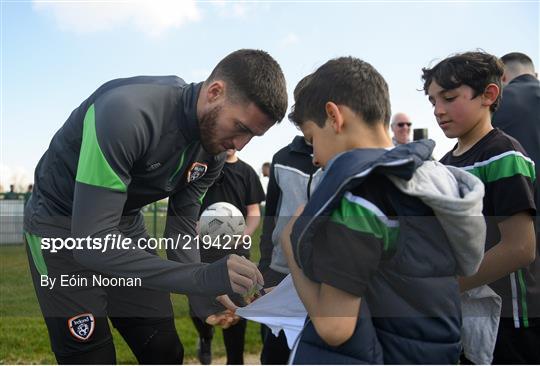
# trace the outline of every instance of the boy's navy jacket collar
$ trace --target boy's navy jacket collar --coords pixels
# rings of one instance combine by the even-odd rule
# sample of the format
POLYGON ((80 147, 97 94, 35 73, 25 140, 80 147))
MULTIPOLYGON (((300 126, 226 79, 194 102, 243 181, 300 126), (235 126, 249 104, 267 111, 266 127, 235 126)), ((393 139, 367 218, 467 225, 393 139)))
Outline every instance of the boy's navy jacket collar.
POLYGON ((348 191, 357 186, 370 174, 375 171, 393 175, 408 181, 418 167, 431 158, 435 144, 434 140, 422 140, 398 146, 391 150, 379 149, 355 149, 341 154, 331 161, 322 180, 306 206, 303 212, 294 224, 291 236, 291 240, 296 261, 301 268, 305 262, 303 253, 310 253, 301 249, 305 243, 310 243, 315 231, 315 227, 327 220, 332 211, 338 206, 343 195, 348 191))
POLYGON ((186 85, 182 88, 182 94, 179 103, 180 104, 179 113, 180 128, 186 139, 188 141, 200 140, 199 122, 197 116, 197 103, 199 95, 203 82, 198 83, 193 83, 186 85))

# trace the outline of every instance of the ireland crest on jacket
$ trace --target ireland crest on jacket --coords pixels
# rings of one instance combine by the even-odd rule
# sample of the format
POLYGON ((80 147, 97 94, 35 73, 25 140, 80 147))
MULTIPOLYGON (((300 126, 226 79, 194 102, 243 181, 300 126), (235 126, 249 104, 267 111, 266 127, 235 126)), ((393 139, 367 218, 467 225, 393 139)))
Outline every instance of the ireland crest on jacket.
POLYGON ((77 340, 82 341, 86 341, 90 338, 94 331, 95 325, 95 321, 94 316, 90 313, 84 313, 71 318, 68 321, 68 325, 70 332, 77 340))

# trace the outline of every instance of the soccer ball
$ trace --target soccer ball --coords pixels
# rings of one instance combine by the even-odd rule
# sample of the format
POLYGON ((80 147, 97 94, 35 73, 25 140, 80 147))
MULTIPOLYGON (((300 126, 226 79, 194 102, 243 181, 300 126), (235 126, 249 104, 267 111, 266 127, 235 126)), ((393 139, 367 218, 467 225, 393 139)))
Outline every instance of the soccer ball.
POLYGON ((225 202, 217 202, 206 208, 199 219, 199 235, 203 236, 207 235, 213 238, 226 235, 242 235, 246 226, 244 218, 240 210, 232 204, 225 202))

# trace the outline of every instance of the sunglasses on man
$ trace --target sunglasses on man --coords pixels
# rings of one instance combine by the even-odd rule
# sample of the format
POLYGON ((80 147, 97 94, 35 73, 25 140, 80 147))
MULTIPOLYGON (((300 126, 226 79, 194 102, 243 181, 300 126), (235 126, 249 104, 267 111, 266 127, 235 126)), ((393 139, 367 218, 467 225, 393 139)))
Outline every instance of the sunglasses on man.
POLYGON ((397 125, 399 128, 403 128, 405 125, 409 127, 413 126, 412 125, 412 123, 410 122, 398 122, 397 125))

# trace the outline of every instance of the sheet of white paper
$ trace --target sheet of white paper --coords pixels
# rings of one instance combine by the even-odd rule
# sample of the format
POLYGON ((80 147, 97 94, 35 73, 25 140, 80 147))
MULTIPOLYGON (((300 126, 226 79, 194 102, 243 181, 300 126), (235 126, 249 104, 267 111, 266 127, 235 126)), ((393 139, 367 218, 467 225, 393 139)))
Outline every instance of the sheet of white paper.
POLYGON ((289 348, 292 349, 295 341, 302 329, 307 315, 307 311, 299 298, 294 286, 291 275, 288 275, 275 289, 245 307, 237 309, 236 314, 246 319, 265 324, 272 330, 273 334, 277 336, 280 330, 284 330, 289 348))

